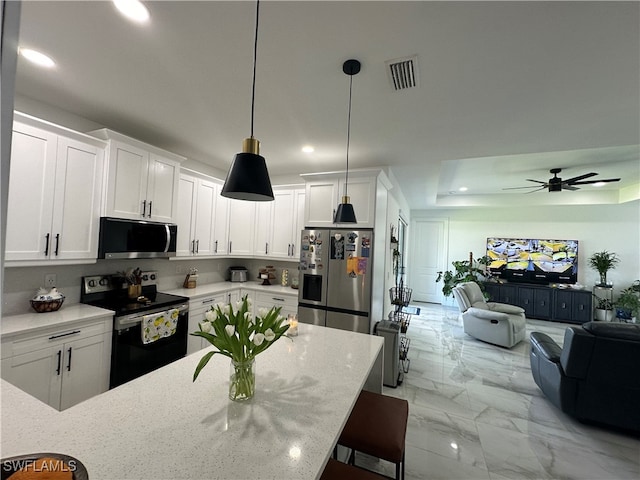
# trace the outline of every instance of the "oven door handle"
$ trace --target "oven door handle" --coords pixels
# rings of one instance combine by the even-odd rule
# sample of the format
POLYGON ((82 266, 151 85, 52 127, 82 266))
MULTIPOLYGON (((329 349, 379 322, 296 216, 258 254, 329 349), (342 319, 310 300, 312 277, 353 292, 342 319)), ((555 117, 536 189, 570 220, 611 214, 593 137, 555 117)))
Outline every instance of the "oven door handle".
POLYGON ((164 251, 164 253, 167 253, 169 249, 170 245, 171 238, 169 226, 170 225, 166 224, 163 226, 165 227, 166 237, 166 243, 164 251))
MULTIPOLYGON (((136 324, 141 322, 144 316, 148 315, 150 314, 144 314, 138 315, 133 317, 117 321, 120 327, 128 325, 136 324)), ((188 310, 188 304, 182 304, 179 306, 175 307, 179 312, 180 315, 188 310)), ((161 312, 155 312, 158 313, 165 313, 174 310, 173 308, 169 308, 161 312)))

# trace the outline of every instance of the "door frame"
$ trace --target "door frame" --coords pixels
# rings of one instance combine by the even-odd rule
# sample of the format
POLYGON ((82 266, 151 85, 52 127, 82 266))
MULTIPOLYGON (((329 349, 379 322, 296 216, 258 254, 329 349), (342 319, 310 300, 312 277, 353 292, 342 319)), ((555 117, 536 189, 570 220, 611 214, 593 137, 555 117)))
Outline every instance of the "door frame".
MULTIPOLYGON (((417 257, 416 250, 421 242, 415 237, 418 230, 417 223, 434 223, 442 226, 441 246, 438 250, 437 255, 437 267, 438 271, 442 271, 446 270, 449 246, 449 218, 439 217, 416 217, 412 216, 411 221, 411 225, 409 230, 410 240, 410 257, 413 263, 417 257)), ((408 270, 409 285, 416 285, 415 273, 418 269, 416 264, 412 264, 411 267, 407 266, 408 270)), ((438 297, 436 303, 444 304, 445 298, 439 289, 438 297)))

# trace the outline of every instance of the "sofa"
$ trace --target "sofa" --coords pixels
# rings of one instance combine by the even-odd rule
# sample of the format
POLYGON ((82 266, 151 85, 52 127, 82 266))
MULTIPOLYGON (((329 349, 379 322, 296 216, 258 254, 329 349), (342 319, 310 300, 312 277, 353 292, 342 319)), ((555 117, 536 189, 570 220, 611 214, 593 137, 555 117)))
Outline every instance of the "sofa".
POLYGON ((602 424, 640 433, 640 324, 589 322, 579 326, 573 326, 566 329, 562 348, 545 333, 535 332, 530 333, 530 360, 532 374, 535 382, 545 395, 557 408, 581 421, 602 424))
POLYGON ((481 341, 509 348, 513 347, 524 339, 526 335, 526 322, 524 309, 517 306, 495 302, 486 302, 483 294, 478 284, 474 282, 464 282, 455 286, 452 291, 461 313, 465 333, 481 341))

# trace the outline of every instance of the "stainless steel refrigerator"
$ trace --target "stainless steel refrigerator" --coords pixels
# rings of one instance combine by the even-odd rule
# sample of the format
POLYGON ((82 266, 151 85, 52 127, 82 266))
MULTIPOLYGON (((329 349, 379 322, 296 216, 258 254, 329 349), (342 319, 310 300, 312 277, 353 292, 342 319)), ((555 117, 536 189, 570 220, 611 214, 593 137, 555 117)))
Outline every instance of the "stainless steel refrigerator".
POLYGON ((373 231, 369 229, 352 230, 346 229, 309 229, 302 231, 299 271, 299 293, 298 316, 300 322, 365 333, 370 333, 370 321, 373 256, 373 231))

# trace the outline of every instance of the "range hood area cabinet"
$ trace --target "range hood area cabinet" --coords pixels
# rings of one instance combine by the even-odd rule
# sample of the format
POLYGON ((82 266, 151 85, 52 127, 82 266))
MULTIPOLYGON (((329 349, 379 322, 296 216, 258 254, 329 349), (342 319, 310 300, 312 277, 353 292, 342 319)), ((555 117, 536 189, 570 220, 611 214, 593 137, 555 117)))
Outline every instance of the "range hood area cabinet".
POLYGON ((100 129, 89 133, 108 142, 107 157, 107 185, 104 216, 137 220, 145 220, 168 223, 176 223, 177 217, 180 165, 185 158, 107 129, 100 129))
POLYGON ((376 199, 379 188, 390 189, 391 185, 385 174, 380 170, 357 170, 349 172, 348 193, 355 212, 357 224, 335 224, 333 221, 336 209, 341 200, 345 190, 345 174, 341 172, 333 172, 302 175, 306 184, 305 227, 341 228, 374 228, 376 218, 376 199))
POLYGON ((15 111, 13 127, 10 177, 9 182, 5 258, 8 266, 24 266, 63 263, 94 263, 97 255, 98 234, 102 192, 102 183, 106 142, 85 135, 15 111))

